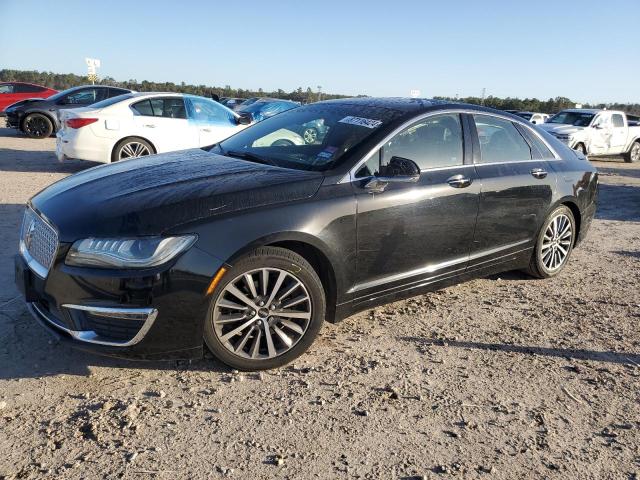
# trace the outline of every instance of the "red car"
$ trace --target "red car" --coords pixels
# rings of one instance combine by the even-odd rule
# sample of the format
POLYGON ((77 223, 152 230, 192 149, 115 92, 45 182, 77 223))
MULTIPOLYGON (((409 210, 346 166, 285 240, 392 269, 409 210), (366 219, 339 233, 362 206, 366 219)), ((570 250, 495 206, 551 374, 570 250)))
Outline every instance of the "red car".
POLYGON ((3 112, 6 107, 18 101, 30 98, 46 98, 58 92, 57 90, 51 89, 43 86, 21 82, 2 82, 0 85, 0 112, 3 112))

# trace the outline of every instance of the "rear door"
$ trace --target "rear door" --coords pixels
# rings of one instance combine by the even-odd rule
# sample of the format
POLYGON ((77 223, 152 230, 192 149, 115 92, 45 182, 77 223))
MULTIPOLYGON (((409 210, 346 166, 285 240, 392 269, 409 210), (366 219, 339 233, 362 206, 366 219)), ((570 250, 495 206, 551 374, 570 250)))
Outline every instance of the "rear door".
POLYGON ((159 153, 199 147, 198 131, 187 120, 185 104, 183 97, 159 97, 142 100, 131 105, 134 115, 135 130, 131 134, 140 136, 150 141, 159 153))
POLYGON ((627 143, 628 133, 628 127, 625 121, 623 114, 619 113, 612 113, 612 130, 609 153, 614 154, 618 154, 623 152, 627 143))
POLYGON ((510 120, 502 117, 483 114, 473 114, 470 121, 475 125, 474 138, 474 158, 480 185, 480 196, 478 217, 471 254, 470 265, 482 263, 488 265, 504 261, 516 253, 527 249, 534 245, 537 233, 550 207, 555 187, 555 176, 546 158, 525 137, 526 127, 517 125, 510 120))

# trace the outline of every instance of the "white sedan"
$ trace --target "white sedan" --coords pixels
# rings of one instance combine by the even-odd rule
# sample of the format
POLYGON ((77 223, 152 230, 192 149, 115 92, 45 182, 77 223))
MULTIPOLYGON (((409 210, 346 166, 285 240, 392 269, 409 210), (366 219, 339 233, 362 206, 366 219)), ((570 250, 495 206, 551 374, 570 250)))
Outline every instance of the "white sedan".
POLYGON ((56 154, 60 162, 66 158, 80 159, 106 163, 153 154, 212 145, 245 128, 250 123, 249 119, 210 99, 191 95, 171 93, 134 93, 117 96, 94 104, 90 107, 64 111, 60 113, 61 127, 57 134, 56 154))

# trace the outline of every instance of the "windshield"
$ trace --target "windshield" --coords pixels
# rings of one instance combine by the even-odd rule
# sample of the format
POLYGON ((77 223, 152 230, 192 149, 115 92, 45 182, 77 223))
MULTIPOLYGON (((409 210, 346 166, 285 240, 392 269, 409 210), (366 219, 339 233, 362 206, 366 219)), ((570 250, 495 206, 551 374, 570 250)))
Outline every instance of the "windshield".
POLYGON ((566 112, 560 112, 549 119, 546 123, 564 124, 576 126, 584 127, 588 126, 591 122, 595 115, 594 113, 564 111, 566 112))
POLYGON ((130 93, 127 93, 103 100, 98 102, 91 105, 92 108, 99 109, 107 107, 119 102, 133 97, 134 95, 130 93))
POLYGON ((217 145, 213 152, 254 161, 261 161, 284 167, 305 170, 324 171, 336 166, 346 154, 393 120, 400 113, 388 109, 347 105, 316 104, 292 109, 256 124, 240 132, 217 145))

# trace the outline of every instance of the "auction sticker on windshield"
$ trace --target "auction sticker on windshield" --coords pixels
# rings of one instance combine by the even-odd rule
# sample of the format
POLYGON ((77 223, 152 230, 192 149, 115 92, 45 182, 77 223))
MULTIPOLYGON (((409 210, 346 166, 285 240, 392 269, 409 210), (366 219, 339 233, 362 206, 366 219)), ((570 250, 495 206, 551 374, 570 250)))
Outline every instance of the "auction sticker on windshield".
POLYGON ((378 120, 370 119, 359 117, 352 116, 348 116, 338 121, 341 123, 344 123, 361 126, 372 129, 377 127, 381 125, 382 121, 378 120))

